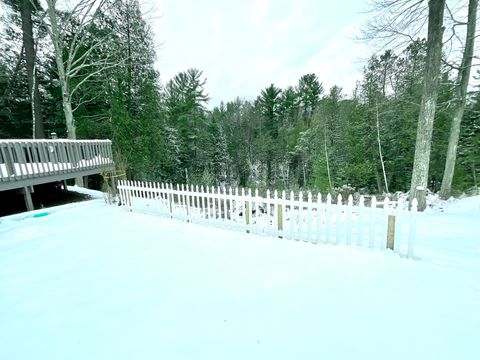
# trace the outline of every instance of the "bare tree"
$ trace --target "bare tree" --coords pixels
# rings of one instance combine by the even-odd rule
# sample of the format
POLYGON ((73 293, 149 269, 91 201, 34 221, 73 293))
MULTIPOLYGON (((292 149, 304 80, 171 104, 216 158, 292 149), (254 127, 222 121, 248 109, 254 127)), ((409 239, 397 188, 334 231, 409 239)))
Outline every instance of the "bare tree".
MULTIPOLYGON (((69 18, 65 20, 69 25, 73 26, 72 37, 67 48, 65 45, 65 36, 68 33, 66 27, 61 24, 58 18, 57 0, 45 0, 47 5, 46 13, 48 20, 45 24, 53 44, 59 80, 62 92, 62 103, 67 127, 68 139, 76 139, 76 129, 73 114, 75 110, 72 106, 73 95, 78 91, 85 82, 109 68, 114 67, 119 65, 119 60, 113 61, 110 54, 105 54, 99 59, 91 59, 94 52, 100 49, 103 44, 105 39, 101 37, 92 40, 88 35, 88 28, 92 25, 95 18, 99 13, 101 8, 103 11, 107 5, 115 6, 115 1, 101 0, 79 0, 77 4, 69 12, 69 18), (89 67, 91 71, 79 81, 74 84, 72 80, 79 75, 79 72, 89 67), (82 52, 78 51, 83 48, 82 52), (88 47, 85 51, 84 47, 88 47)), ((83 99, 82 104, 90 101, 93 99, 83 99)))
POLYGON ((440 69, 442 53, 443 25, 443 18, 445 6, 445 0, 429 0, 428 29, 426 59, 424 81, 418 121, 414 161, 412 175, 410 193, 410 203, 417 197, 419 210, 424 210, 426 207, 425 191, 427 187, 431 147, 431 143, 436 106, 438 94, 438 87, 440 75, 440 69))
POLYGON ((370 17, 362 28, 358 40, 363 41, 376 42, 377 47, 381 49, 387 48, 391 49, 404 47, 423 34, 425 26, 428 20, 427 8, 425 4, 425 0, 369 0, 370 12, 370 17))
POLYGON ((456 160, 456 156, 461 124, 466 103, 467 92, 470 76, 470 72, 474 55, 474 42, 475 42, 478 0, 469 0, 466 40, 463 52, 462 62, 459 68, 455 85, 455 94, 453 114, 445 166, 440 193, 441 198, 446 199, 451 195, 451 190, 456 160))

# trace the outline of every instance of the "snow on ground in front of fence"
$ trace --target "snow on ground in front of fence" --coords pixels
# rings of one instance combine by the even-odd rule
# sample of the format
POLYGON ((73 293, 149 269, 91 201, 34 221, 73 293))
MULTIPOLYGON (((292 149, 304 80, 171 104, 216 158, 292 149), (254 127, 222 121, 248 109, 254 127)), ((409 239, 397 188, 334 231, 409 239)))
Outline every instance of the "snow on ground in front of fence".
POLYGON ((13 216, 0 218, 0 359, 340 359, 480 359, 480 237, 480 197, 460 201, 460 208, 442 212, 431 211, 420 215, 416 253, 422 260, 407 260, 391 252, 330 245, 318 245, 233 232, 137 213, 130 213, 119 207, 106 205, 101 199, 13 216))

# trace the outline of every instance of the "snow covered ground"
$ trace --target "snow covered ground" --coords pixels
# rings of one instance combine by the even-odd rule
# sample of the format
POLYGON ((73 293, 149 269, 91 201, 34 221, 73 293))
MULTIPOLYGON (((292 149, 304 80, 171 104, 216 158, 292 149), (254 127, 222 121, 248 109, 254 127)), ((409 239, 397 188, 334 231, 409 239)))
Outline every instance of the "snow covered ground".
POLYGON ((421 260, 408 260, 386 251, 322 245, 249 235, 136 213, 105 204, 100 195, 94 200, 0 218, 0 359, 307 359, 480 359, 480 196, 454 202, 443 211, 430 210, 420 215, 416 251, 421 260))

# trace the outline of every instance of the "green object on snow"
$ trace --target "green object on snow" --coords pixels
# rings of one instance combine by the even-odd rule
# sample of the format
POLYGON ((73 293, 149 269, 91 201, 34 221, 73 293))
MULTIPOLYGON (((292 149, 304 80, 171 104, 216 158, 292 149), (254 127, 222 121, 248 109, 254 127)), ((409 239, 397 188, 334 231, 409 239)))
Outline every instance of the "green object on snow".
POLYGON ((49 212, 44 212, 40 213, 37 213, 31 216, 32 218, 36 218, 46 216, 50 214, 49 212))
POLYGON ((20 221, 31 218, 36 218, 43 217, 51 214, 47 211, 44 212, 36 213, 32 215, 24 216, 18 218, 14 218, 13 220, 18 221, 20 221))

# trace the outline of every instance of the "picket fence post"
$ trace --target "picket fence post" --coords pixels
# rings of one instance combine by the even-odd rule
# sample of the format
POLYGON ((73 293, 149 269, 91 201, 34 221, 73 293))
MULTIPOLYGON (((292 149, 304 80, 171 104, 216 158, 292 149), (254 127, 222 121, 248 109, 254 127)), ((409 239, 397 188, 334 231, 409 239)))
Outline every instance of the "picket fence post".
POLYGON ((321 233, 322 225, 321 227, 322 217, 322 209, 321 194, 322 193, 318 192, 317 197, 317 210, 316 215, 317 213, 316 235, 316 243, 321 243, 321 233))
POLYGON ((377 197, 373 196, 371 201, 370 212, 369 240, 369 248, 373 248, 374 246, 375 231, 376 221, 376 215, 377 203, 376 198, 377 197))
POLYGON ((290 209, 289 214, 290 214, 289 218, 290 228, 290 239, 293 240, 295 239, 294 232, 294 215, 295 217, 294 210, 294 193, 292 190, 290 193, 290 209))
POLYGON ((363 246, 363 228, 362 223, 364 219, 364 215, 365 199, 363 195, 361 195, 359 200, 358 209, 357 233, 357 245, 359 246, 363 246))
POLYGON ((227 200, 227 191, 225 185, 223 188, 223 200, 224 216, 223 220, 225 224, 224 223, 224 227, 226 227, 228 226, 227 223, 228 218, 227 213, 228 213, 227 200))
POLYGON ((279 237, 282 238, 284 237, 284 233, 283 230, 284 226, 283 226, 285 214, 286 194, 285 190, 282 191, 282 196, 281 201, 278 205, 278 212, 279 216, 278 223, 279 237))
POLYGON ((347 239, 346 243, 350 246, 352 242, 352 226, 353 228, 352 221, 352 215, 353 201, 353 197, 351 194, 348 196, 347 209, 347 222, 346 220, 347 228, 347 239))
POLYGON ((274 215, 273 221, 274 231, 275 236, 278 237, 279 235, 279 225, 278 198, 278 191, 276 190, 274 190, 274 199, 273 203, 274 215))
POLYGON ((335 244, 339 244, 341 242, 340 235, 341 228, 340 223, 341 225, 342 204, 342 195, 338 193, 337 199, 337 203, 335 211, 336 218, 335 223, 335 237, 336 237, 334 242, 335 244))
POLYGON ((307 241, 310 242, 312 241, 311 234, 312 233, 311 228, 312 207, 312 196, 311 192, 308 192, 307 197, 307 241))
POLYGON ((306 241, 303 235, 303 204, 304 206, 303 199, 303 193, 301 190, 299 193, 298 205, 299 203, 298 220, 298 240, 306 241))
POLYGON ((331 214, 332 208, 331 206, 332 202, 332 197, 330 193, 327 194, 326 214, 326 238, 325 243, 330 243, 331 241, 331 226, 332 218, 331 214))
MULTIPOLYGON (((256 188, 255 191, 255 211, 254 209, 255 215, 255 221, 252 233, 258 233, 259 231, 259 195, 258 188, 256 188)), ((252 216, 253 218, 253 213, 252 216)), ((252 221, 253 223, 253 220, 252 221)))
MULTIPOLYGON (((230 223, 229 226, 232 227, 233 215, 232 216, 233 204, 232 188, 230 185, 228 193, 228 197, 230 201, 230 206, 228 207, 227 205, 228 213, 228 219, 230 223)), ((228 205, 228 200, 227 203, 228 205)))

